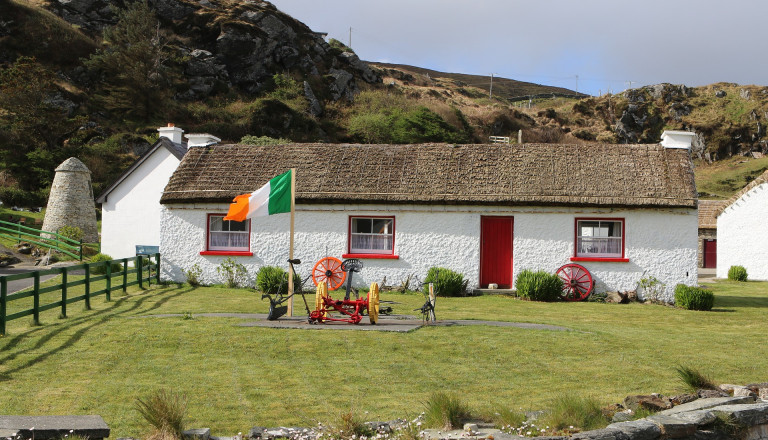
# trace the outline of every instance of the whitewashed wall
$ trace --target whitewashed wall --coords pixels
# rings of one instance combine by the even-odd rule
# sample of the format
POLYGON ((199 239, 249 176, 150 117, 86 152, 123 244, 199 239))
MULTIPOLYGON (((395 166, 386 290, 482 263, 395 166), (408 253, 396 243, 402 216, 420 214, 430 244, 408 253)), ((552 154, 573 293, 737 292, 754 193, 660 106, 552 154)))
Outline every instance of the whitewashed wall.
POLYGON ((123 258, 135 255, 135 245, 160 245, 161 206, 159 202, 164 189, 180 161, 165 148, 161 147, 152 154, 108 195, 106 202, 102 204, 102 252, 115 258, 123 258))
POLYGON ((768 183, 764 183, 753 188, 724 210, 717 219, 717 278, 726 278, 730 267, 736 265, 744 266, 747 270, 748 278, 754 280, 768 280, 768 229, 766 229, 766 219, 768 219, 768 183))
MULTIPOLYGON (((470 287, 477 287, 479 278, 480 215, 514 215, 513 269, 515 278, 523 269, 542 269, 552 272, 570 261, 573 252, 574 218, 579 217, 626 218, 626 263, 606 262, 581 262, 595 277, 598 291, 635 289, 641 276, 654 276, 667 285, 667 299, 671 300, 676 283, 695 284, 697 276, 697 211, 692 209, 664 210, 626 210, 547 208, 507 208, 452 206, 441 207, 366 205, 333 206, 301 205, 296 211, 295 257, 303 260, 298 273, 307 276, 315 262, 327 255, 339 258, 346 252, 349 215, 395 215, 395 252, 400 258, 395 260, 365 259, 363 272, 354 275, 358 286, 380 281, 386 276, 387 284, 397 285, 411 274, 423 279, 431 266, 447 267, 462 273, 468 278, 470 287)), ((208 213, 226 213, 227 205, 197 205, 184 207, 169 205, 163 209, 161 249, 163 261, 163 279, 184 282, 183 270, 197 263, 203 271, 203 283, 220 283, 216 268, 227 256, 201 256, 199 252, 205 249, 205 224, 208 213)), ((251 248, 254 257, 234 257, 248 268, 252 278, 261 265, 278 265, 285 268, 288 251, 289 214, 252 219, 251 248)))

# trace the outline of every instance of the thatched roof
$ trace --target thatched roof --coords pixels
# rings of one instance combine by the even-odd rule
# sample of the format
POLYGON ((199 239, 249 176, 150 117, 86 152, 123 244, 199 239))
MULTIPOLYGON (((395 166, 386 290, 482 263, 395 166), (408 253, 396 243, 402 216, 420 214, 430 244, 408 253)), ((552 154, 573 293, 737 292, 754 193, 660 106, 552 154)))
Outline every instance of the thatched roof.
POLYGON ((768 182, 768 170, 766 171, 744 187, 744 188, 735 194, 724 203, 717 211, 715 215, 716 217, 720 215, 723 211, 734 203, 744 195, 755 187, 767 182, 768 182))
POLYGON ((428 144, 416 145, 296 144, 274 146, 221 145, 190 149, 167 185, 161 200, 163 204, 202 202, 230 202, 236 195, 253 192, 271 178, 291 168, 296 168, 296 203, 426 203, 451 204, 621 206, 652 207, 696 207, 697 197, 689 151, 682 149, 665 149, 659 145, 615 145, 493 144, 471 145, 428 144))
POLYGON ((721 208, 725 206, 726 201, 722 200, 699 200, 698 211, 698 227, 701 229, 715 229, 717 226, 717 214, 721 208))

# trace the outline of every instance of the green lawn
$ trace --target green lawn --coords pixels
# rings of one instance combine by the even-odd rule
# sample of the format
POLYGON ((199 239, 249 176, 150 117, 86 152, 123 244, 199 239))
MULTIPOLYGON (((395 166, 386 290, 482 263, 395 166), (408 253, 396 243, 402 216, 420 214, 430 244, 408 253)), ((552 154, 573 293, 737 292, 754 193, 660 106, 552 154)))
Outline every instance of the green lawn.
MULTIPOLYGON (((110 303, 102 296, 92 301, 93 310, 84 311, 81 303, 69 305, 68 319, 59 319, 57 310, 42 313, 43 326, 33 327, 27 318, 9 322, 8 333, 0 342, 0 414, 100 414, 113 429, 112 437, 140 436, 149 430, 135 409, 135 400, 162 386, 189 395, 189 426, 210 427, 215 435, 231 435, 254 426, 306 425, 337 420, 341 413, 354 409, 367 420, 387 420, 419 413, 432 390, 454 391, 478 413, 490 413, 499 408, 545 409, 553 396, 564 393, 596 397, 605 404, 621 401, 628 394, 659 392, 672 395, 684 390, 673 368, 680 364, 696 367, 720 382, 739 383, 766 381, 768 371, 761 360, 768 357, 765 317, 768 306, 768 283, 735 283, 724 281, 712 286, 716 296, 714 312, 695 312, 654 305, 616 305, 593 303, 538 303, 494 296, 437 300, 438 318, 496 320, 552 324, 571 328, 569 332, 481 326, 432 327, 405 334, 376 332, 294 330, 236 326, 244 320, 221 318, 146 318, 152 314, 216 312, 266 313, 267 306, 254 291, 168 286, 114 295, 110 303)), ((421 296, 384 294, 384 300, 394 300, 395 313, 409 313, 423 302, 421 296)))

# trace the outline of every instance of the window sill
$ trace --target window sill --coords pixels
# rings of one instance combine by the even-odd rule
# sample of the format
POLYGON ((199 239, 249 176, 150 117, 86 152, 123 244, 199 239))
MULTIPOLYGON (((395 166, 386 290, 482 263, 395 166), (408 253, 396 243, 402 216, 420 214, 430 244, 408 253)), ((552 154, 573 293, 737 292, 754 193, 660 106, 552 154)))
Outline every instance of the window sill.
POLYGON ((348 259, 346 258, 368 259, 399 259, 399 255, 387 254, 343 254, 342 258, 348 259))
POLYGON ((253 256, 253 253, 249 251, 201 251, 199 255, 220 256, 253 256))
POLYGON ((578 262, 612 262, 625 263, 629 262, 629 258, 622 258, 600 257, 571 257, 569 261, 578 262))

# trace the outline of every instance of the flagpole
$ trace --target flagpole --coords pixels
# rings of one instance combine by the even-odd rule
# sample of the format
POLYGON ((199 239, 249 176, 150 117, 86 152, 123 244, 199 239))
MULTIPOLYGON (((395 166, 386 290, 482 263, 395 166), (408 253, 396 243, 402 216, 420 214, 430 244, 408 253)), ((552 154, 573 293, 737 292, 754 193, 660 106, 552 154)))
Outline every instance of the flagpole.
MULTIPOLYGON (((295 168, 291 168, 291 198, 290 221, 289 259, 294 259, 294 230, 295 208, 295 168)), ((288 293, 289 297, 287 312, 288 316, 293 316, 293 303, 294 283, 293 265, 289 265, 288 293)))

